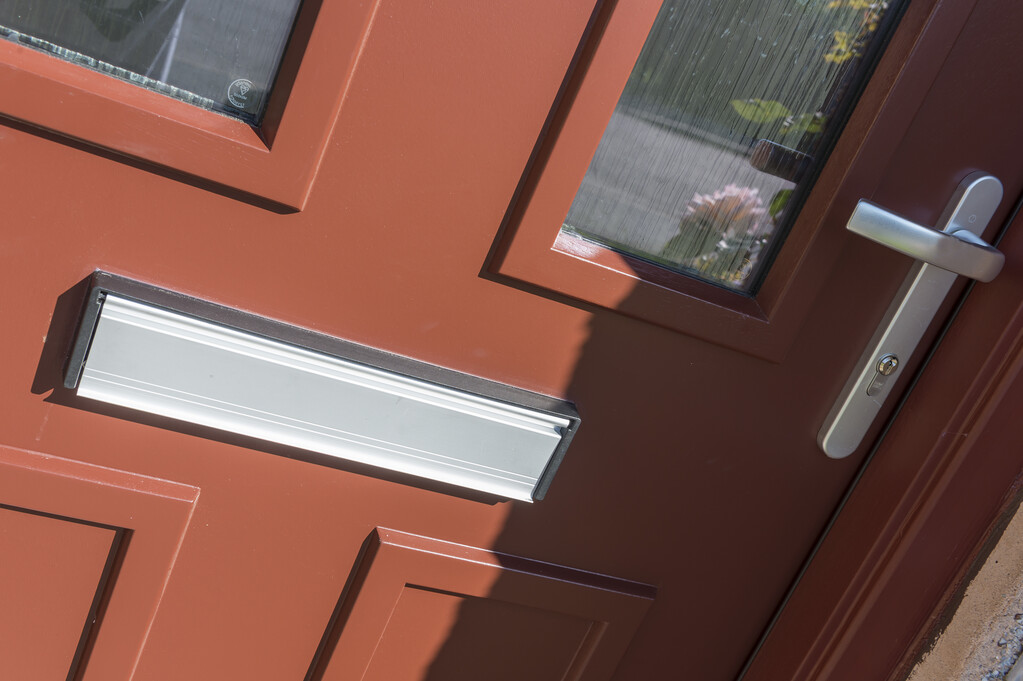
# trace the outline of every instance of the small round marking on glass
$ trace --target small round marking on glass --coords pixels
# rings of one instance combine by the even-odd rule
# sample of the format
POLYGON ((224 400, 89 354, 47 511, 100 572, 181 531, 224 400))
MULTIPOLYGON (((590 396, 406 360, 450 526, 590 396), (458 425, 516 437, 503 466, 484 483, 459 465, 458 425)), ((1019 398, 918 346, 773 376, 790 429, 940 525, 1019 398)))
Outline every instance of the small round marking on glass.
POLYGON ((235 107, 241 109, 247 109, 250 105, 249 95, 253 89, 253 82, 244 78, 239 78, 232 82, 229 87, 227 93, 230 104, 235 107))

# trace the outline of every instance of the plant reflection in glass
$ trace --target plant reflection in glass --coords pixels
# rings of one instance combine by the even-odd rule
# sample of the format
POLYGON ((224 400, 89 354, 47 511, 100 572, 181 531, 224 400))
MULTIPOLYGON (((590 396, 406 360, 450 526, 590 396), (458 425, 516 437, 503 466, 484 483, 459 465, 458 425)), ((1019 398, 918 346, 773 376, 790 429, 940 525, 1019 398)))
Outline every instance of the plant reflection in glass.
POLYGON ((730 184, 711 194, 695 194, 679 224, 678 233, 666 243, 661 256, 706 278, 728 283, 739 283, 751 273, 763 248, 767 243, 774 227, 756 188, 744 187, 730 184))

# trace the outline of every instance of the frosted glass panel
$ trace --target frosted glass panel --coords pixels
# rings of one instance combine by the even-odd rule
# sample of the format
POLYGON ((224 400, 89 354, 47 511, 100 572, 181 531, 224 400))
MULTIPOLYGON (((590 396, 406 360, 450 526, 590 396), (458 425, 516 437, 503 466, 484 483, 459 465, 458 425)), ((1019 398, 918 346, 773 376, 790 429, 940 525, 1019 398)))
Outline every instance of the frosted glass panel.
POLYGON ((837 133, 895 15, 893 3, 863 0, 667 0, 663 5, 565 221, 563 230, 662 266, 738 290, 753 291, 798 206, 831 138, 837 133))
POLYGON ((0 38, 11 40, 208 109, 220 111, 256 123, 260 120, 287 41, 290 35, 300 0, 0 0, 0 38))

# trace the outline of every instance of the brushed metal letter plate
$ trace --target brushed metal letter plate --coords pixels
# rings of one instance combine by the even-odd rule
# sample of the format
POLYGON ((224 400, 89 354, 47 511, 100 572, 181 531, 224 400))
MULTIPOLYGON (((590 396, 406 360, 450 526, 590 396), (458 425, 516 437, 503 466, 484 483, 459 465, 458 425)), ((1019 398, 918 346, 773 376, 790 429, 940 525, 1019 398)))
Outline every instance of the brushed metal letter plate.
MULTIPOLYGON (((398 371, 297 345, 199 317, 101 286, 94 289, 95 321, 84 326, 66 375, 68 387, 76 387, 78 396, 499 495, 527 501, 540 498, 579 421, 571 405, 549 398, 400 358, 398 371), (474 386, 475 392, 422 378, 426 373, 474 386), (522 397, 519 404, 501 398, 522 397), (484 393, 501 391, 500 399, 484 393)), ((303 331, 295 330, 343 353, 347 347, 363 361, 368 357, 384 364, 395 356, 303 331)), ((205 311, 220 307, 157 290, 169 302, 184 298, 205 311)), ((255 318, 282 337, 287 326, 255 318)), ((243 321, 253 318, 237 311, 228 311, 243 321)), ((135 293, 149 289, 132 281, 135 293)), ((101 284, 119 280, 103 274, 101 284)))

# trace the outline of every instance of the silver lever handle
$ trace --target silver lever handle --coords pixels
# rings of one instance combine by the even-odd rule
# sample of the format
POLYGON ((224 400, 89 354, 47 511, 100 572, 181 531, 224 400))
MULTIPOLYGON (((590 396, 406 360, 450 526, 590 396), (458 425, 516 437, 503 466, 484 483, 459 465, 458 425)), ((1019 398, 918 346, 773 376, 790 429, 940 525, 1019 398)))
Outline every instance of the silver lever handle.
MULTIPOLYGON (((992 203, 996 209, 1002 193, 1000 181, 990 176, 982 176, 970 182, 971 188, 960 197, 953 197, 953 204, 962 204, 965 200, 969 205, 965 206, 957 205, 953 214, 967 224, 939 224, 937 230, 916 223, 889 212, 870 202, 860 200, 847 225, 848 230, 914 258, 951 272, 984 282, 991 281, 1000 272, 1004 262, 1004 255, 972 232, 968 226, 977 224, 985 215, 977 214, 992 203)), ((990 213, 980 224, 985 225, 990 218, 990 213)))
POLYGON ((818 434, 818 443, 830 458, 843 458, 856 450, 944 299, 959 273, 985 282, 993 279, 1003 267, 1004 256, 979 237, 997 209, 1002 197, 1002 184, 991 175, 975 172, 962 181, 939 220, 937 230, 917 224, 888 212, 866 201, 860 201, 847 226, 849 230, 922 261, 914 265, 856 366, 818 434))

